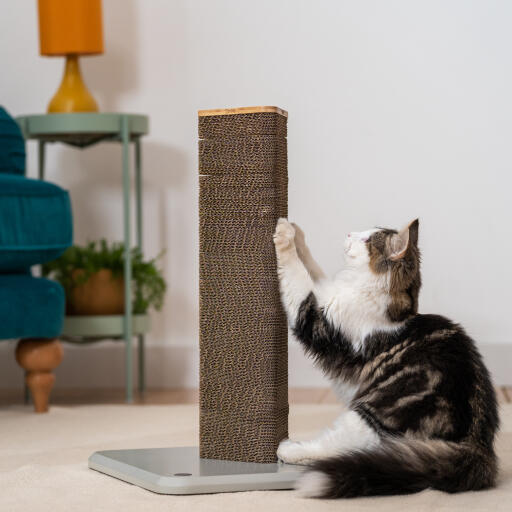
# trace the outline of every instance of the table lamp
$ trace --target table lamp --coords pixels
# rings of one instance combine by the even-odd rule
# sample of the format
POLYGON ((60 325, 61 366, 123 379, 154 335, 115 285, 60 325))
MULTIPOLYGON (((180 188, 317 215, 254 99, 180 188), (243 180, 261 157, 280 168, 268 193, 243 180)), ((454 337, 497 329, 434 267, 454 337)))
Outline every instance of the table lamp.
POLYGON ((89 112, 98 111, 98 105, 87 88, 82 78, 78 59, 79 55, 91 55, 103 53, 102 15, 101 0, 38 0, 39 12, 40 54, 46 56, 65 56, 66 60, 63 78, 59 88, 47 107, 49 113, 68 112, 89 112))

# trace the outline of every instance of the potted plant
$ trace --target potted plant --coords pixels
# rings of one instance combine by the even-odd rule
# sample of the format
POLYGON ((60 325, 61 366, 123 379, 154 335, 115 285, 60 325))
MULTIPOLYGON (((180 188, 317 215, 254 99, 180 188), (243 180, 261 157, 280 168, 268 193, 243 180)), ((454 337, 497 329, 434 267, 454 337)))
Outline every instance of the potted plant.
MULTIPOLYGON (((62 284, 66 293, 66 307, 68 315, 115 315, 124 313, 124 243, 109 243, 103 239, 98 242, 90 242, 84 246, 72 246, 59 258, 44 265, 43 272, 62 284)), ((131 253, 133 288, 133 314, 145 314, 149 308, 161 309, 166 288, 166 283, 161 272, 156 265, 157 258, 145 262, 139 248, 132 248, 131 253)))

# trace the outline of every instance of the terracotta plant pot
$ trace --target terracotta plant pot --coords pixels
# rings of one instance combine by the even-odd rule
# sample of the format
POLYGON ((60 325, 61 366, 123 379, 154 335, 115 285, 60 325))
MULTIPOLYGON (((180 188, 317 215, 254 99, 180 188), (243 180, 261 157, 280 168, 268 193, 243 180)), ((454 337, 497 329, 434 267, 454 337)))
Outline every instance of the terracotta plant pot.
MULTIPOLYGON (((124 282, 122 277, 113 277, 111 271, 107 269, 102 269, 91 275, 85 283, 74 286, 68 298, 67 311, 69 315, 115 315, 124 313, 124 282)), ((73 273, 73 279, 77 280, 84 271, 80 269, 76 269, 73 273)))

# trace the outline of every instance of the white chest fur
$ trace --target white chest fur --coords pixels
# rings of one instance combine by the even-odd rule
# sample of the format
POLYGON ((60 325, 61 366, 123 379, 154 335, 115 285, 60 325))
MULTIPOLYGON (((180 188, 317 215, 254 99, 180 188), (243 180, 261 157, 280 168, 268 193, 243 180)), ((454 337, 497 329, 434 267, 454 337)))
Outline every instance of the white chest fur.
POLYGON ((379 331, 395 331, 400 325, 387 319, 387 309, 390 299, 386 282, 384 277, 377 276, 367 269, 349 269, 341 272, 336 278, 334 282, 323 289, 318 291, 319 301, 324 310, 324 313, 333 326, 338 328, 351 342, 355 350, 362 349, 367 336, 379 331))

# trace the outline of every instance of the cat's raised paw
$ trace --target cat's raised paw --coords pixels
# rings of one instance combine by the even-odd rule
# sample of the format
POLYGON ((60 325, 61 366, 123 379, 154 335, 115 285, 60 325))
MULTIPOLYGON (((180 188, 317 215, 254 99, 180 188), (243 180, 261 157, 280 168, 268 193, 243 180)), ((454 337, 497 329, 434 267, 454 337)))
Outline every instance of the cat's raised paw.
POLYGON ((277 250, 284 250, 288 248, 293 246, 294 242, 295 234, 295 230, 292 224, 288 220, 284 218, 280 218, 277 223, 276 228, 273 239, 277 250))
POLYGON ((302 249, 306 247, 305 236, 304 232, 303 231, 296 223, 292 223, 292 227, 294 228, 295 232, 295 234, 294 241, 298 250, 302 249))

